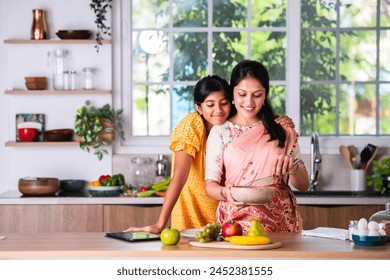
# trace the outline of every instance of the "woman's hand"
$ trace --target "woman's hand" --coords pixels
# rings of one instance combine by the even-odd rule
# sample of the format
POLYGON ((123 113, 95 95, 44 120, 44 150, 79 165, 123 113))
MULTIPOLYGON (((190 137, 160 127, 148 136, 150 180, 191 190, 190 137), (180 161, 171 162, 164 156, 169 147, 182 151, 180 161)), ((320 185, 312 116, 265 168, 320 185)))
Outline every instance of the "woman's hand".
POLYGON ((288 127, 295 128, 295 125, 293 121, 290 117, 286 116, 277 116, 277 119, 276 117, 275 122, 279 124, 284 127, 288 127))
POLYGON ((290 156, 282 154, 283 155, 278 155, 274 163, 274 170, 273 174, 275 178, 277 176, 279 183, 286 173, 292 173, 296 167, 293 166, 294 160, 294 158, 290 156))
POLYGON ((227 202, 228 202, 234 206, 238 209, 242 208, 246 205, 244 203, 236 200, 234 198, 232 195, 231 188, 232 190, 233 184, 229 184, 225 186, 226 192, 227 202))

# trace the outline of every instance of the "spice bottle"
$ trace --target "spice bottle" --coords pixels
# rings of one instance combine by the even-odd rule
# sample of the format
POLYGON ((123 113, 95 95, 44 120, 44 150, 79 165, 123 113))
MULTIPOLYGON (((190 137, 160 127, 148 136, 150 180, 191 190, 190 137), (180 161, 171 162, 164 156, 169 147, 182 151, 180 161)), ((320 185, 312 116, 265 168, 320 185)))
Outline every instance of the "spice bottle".
POLYGON ((73 71, 70 72, 70 90, 76 90, 77 88, 77 72, 73 70, 73 71))

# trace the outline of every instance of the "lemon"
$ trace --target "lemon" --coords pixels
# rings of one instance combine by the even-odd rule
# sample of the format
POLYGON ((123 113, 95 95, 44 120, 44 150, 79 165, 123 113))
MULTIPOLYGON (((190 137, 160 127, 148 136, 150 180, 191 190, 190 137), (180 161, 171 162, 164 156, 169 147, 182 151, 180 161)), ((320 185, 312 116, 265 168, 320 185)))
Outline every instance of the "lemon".
POLYGON ((180 233, 177 229, 171 228, 167 228, 163 230, 160 235, 161 242, 166 245, 176 245, 180 240, 180 233))

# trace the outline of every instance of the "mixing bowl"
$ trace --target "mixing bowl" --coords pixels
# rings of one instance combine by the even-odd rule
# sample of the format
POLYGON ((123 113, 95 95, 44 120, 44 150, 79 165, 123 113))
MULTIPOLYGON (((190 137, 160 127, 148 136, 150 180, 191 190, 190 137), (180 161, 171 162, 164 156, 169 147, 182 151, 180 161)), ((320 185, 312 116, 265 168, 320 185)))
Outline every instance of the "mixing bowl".
POLYGON ((84 180, 67 179, 65 180, 60 180, 60 189, 67 192, 79 192, 83 191, 86 185, 86 181, 84 180))
POLYGON ((57 178, 48 178, 42 177, 38 178, 32 177, 29 177, 25 178, 19 179, 18 186, 19 191, 23 194, 25 195, 32 196, 45 196, 54 195, 59 189, 59 179, 57 178))
POLYGON ((272 201, 276 194, 276 188, 265 186, 267 187, 249 186, 233 186, 231 189, 231 194, 233 199, 239 202, 242 202, 248 205, 258 205, 267 203, 272 201))

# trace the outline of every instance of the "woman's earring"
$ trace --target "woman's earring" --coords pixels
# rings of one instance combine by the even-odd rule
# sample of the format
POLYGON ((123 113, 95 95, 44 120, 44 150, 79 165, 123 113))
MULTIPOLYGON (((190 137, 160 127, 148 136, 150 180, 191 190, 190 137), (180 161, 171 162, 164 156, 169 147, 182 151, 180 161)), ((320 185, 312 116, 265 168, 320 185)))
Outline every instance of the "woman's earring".
POLYGON ((234 100, 232 100, 232 104, 234 105, 234 100))

